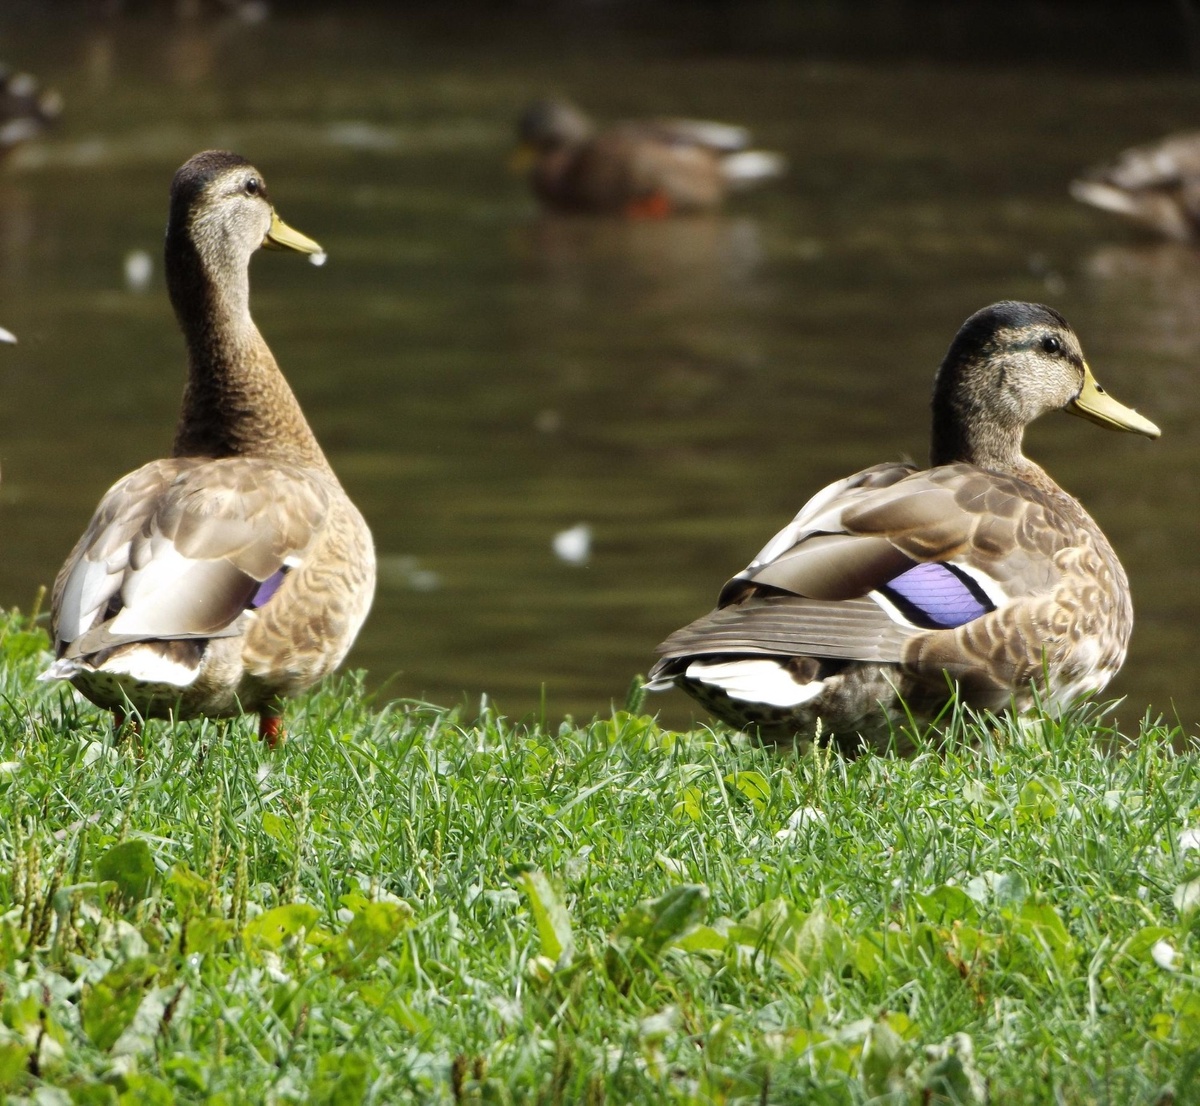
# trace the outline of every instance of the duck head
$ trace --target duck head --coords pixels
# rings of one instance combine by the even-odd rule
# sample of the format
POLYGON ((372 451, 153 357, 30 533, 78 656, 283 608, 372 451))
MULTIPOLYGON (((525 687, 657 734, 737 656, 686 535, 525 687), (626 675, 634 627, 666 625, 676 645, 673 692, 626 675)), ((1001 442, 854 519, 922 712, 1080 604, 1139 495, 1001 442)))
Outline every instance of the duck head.
POLYGON ((315 255, 322 252, 318 243, 287 225, 273 209, 262 174, 242 156, 225 151, 206 151, 191 158, 176 172, 172 184, 167 237, 168 255, 172 246, 188 243, 209 267, 219 270, 245 268, 253 252, 261 246, 315 255))
POLYGON ((1004 300, 975 313, 961 326, 938 372, 934 388, 932 463, 936 465, 963 461, 1002 471, 1016 471, 1022 462, 1021 443, 1025 427, 1046 412, 1060 410, 1089 419, 1105 427, 1157 438, 1161 432, 1154 423, 1114 399, 1097 383, 1083 355, 1079 339, 1061 314, 1045 305, 1004 300))

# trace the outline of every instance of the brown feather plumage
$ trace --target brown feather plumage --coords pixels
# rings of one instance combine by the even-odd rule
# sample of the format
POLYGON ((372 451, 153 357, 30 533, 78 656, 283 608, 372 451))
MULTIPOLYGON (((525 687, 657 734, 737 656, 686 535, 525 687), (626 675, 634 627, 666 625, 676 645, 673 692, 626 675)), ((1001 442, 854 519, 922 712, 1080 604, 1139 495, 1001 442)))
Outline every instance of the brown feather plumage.
POLYGON ((907 465, 878 465, 819 492, 747 568, 724 587, 717 609, 666 638, 650 675, 652 688, 676 684, 726 720, 780 740, 821 725, 826 733, 851 736, 879 731, 906 714, 931 719, 947 705, 955 686, 967 704, 985 709, 1026 708, 1038 697, 1052 707, 1104 686, 1122 664, 1134 621, 1127 578, 1109 542, 1081 505, 1020 451, 1024 425, 1045 411, 1066 408, 1112 426, 1157 436, 1157 429, 1095 388, 1073 333, 1058 314, 1036 305, 1003 303, 978 313, 965 323, 940 370, 935 391, 932 468, 920 472, 907 465), (927 564, 946 564, 938 578, 961 597, 965 613, 957 624, 938 623, 893 582, 927 564))
POLYGON ((257 170, 236 155, 212 151, 193 158, 175 175, 166 247, 168 289, 188 345, 188 375, 172 457, 145 465, 110 488, 56 579, 52 602, 52 626, 58 660, 46 675, 69 678, 88 698, 118 713, 130 705, 143 716, 220 717, 247 710, 262 713, 264 731, 275 733, 280 700, 310 686, 342 661, 366 615, 374 590, 375 560, 368 527, 339 483, 249 312, 248 262, 255 248, 287 231, 286 245, 309 252, 317 246, 277 222, 257 170), (259 605, 254 598, 265 584, 271 592, 259 605))
MULTIPOLYGON (((742 128, 693 120, 664 119, 622 122, 598 131, 576 108, 562 101, 539 101, 525 110, 518 128, 521 142, 531 155, 530 185, 543 206, 556 211, 645 215, 660 215, 716 208, 739 181, 730 170, 730 156, 744 152, 749 136, 742 128)), ((762 154, 762 179, 782 172, 782 157, 762 154)))

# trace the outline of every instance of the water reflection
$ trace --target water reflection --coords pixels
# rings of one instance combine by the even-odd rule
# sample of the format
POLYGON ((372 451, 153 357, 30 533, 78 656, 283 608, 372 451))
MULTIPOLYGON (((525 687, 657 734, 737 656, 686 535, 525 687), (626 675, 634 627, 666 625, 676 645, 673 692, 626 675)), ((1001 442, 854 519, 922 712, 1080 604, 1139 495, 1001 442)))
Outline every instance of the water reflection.
POLYGON ((517 237, 517 255, 528 262, 531 277, 544 284, 556 303, 568 308, 609 293, 621 294, 636 302, 640 310, 668 314, 703 311, 719 298, 744 292, 763 263, 764 253, 757 223, 752 217, 711 214, 697 214, 666 220, 629 220, 545 215, 522 230, 517 237))

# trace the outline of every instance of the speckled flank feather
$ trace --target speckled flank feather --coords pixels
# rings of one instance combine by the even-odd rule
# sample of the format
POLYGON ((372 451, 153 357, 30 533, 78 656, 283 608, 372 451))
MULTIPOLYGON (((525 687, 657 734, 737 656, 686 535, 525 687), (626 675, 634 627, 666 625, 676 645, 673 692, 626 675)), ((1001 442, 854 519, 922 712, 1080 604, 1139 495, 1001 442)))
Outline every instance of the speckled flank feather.
POLYGON ((366 524, 341 487, 249 313, 248 263, 254 250, 282 226, 293 249, 316 246, 275 221, 258 171, 236 155, 210 151, 190 160, 175 177, 166 252, 169 289, 188 344, 189 374, 172 458, 149 462, 110 489, 56 579, 51 620, 57 658, 45 676, 70 679, 92 701, 119 712, 127 702, 143 716, 224 716, 248 710, 273 719, 281 699, 305 689, 341 663, 365 618, 375 589, 374 549, 366 524))
POLYGON ((1190 241, 1200 238, 1200 132, 1188 132, 1170 136, 1158 142, 1125 150, 1112 164, 1094 168, 1070 184, 1071 195, 1083 202, 1125 216, 1175 240, 1190 241))
POLYGON ((529 182, 544 207, 561 211, 653 215, 718 207, 730 190, 746 187, 782 174, 786 166, 781 154, 746 149, 751 137, 744 128, 702 120, 665 119, 622 122, 597 132, 576 108, 560 101, 542 101, 529 106, 519 124, 519 138, 533 156, 529 182))
POLYGON ((931 719, 945 707, 954 681, 968 705, 995 710, 1029 707, 1037 695, 1052 708, 1105 686, 1123 662, 1134 622, 1127 578, 1107 539, 1079 504, 1019 451, 1024 425, 1046 410, 1069 409, 1112 426, 1156 436, 1158 429, 1096 389, 1073 334, 1059 315, 1035 304, 998 304, 967 320, 939 373, 934 402, 933 469, 897 463, 878 465, 823 489, 722 592, 716 610, 669 636, 650 675, 652 690, 676 684, 724 720, 780 741, 821 728, 852 745, 909 713, 931 719))

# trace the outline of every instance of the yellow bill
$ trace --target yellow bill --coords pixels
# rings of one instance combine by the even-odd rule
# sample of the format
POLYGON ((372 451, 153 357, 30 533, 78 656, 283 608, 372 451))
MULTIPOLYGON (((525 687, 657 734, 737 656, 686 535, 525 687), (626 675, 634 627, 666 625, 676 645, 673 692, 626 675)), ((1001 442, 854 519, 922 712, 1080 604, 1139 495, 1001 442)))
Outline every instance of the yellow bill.
POLYGON ((273 210, 271 224, 262 244, 264 248, 295 251, 306 254, 319 255, 325 252, 317 242, 286 224, 273 210))
POLYGON ((1162 433, 1154 423, 1112 398, 1095 380, 1089 367, 1084 364, 1084 384, 1078 396, 1064 409, 1068 412, 1086 418, 1104 427, 1138 433, 1151 438, 1158 438, 1162 433))

